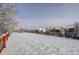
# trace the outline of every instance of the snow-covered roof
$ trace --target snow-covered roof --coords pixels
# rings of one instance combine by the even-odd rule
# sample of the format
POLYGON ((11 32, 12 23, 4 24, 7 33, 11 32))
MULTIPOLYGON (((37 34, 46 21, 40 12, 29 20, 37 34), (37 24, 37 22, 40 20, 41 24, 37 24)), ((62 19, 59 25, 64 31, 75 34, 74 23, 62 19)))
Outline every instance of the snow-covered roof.
POLYGON ((65 28, 74 28, 76 26, 72 24, 70 25, 66 25, 65 28))

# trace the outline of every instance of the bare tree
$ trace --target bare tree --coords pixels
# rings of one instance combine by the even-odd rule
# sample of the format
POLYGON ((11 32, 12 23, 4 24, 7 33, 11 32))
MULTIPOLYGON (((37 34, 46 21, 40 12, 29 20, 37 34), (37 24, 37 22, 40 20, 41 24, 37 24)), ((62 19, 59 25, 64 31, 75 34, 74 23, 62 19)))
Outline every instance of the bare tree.
POLYGON ((16 11, 13 5, 14 4, 0 4, 0 32, 3 33, 7 32, 11 32, 16 28, 17 22, 15 20, 16 11))

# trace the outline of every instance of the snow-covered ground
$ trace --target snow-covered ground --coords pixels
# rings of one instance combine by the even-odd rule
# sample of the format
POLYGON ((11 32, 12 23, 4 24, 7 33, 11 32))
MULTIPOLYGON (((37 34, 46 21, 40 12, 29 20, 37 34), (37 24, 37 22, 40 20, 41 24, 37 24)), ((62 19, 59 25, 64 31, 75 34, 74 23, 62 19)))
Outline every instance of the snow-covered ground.
POLYGON ((49 54, 53 55, 54 53, 54 55, 59 54, 59 55, 64 54, 79 54, 79 40, 72 39, 61 37, 50 36, 37 34, 31 33, 13 33, 10 37, 7 43, 7 48, 3 50, 2 55, 51 55, 49 54))

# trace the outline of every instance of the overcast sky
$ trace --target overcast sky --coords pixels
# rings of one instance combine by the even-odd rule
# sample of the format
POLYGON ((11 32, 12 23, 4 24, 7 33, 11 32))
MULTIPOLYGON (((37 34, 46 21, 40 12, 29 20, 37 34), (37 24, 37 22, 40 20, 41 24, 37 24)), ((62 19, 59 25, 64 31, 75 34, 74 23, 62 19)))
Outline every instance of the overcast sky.
POLYGON ((59 25, 64 26, 69 24, 73 24, 75 21, 79 22, 79 4, 65 4, 67 3, 63 4, 59 3, 61 4, 56 3, 58 4, 54 3, 50 4, 51 3, 47 4, 39 4, 41 3, 37 4, 39 3, 35 4, 29 4, 25 3, 27 4, 15 4, 18 6, 16 6, 18 10, 19 14, 17 16, 17 20, 19 20, 20 24, 19 22, 19 27, 26 28, 33 28, 42 27, 57 26, 61 26, 59 25))

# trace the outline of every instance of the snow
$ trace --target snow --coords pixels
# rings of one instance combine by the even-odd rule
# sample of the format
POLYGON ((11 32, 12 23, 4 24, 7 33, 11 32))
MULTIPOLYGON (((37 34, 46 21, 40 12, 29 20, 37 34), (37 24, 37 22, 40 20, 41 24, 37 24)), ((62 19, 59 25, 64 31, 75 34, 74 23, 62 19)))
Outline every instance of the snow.
POLYGON ((50 36, 37 34, 31 33, 12 33, 7 43, 7 48, 3 50, 2 55, 78 55, 79 53, 79 40, 73 39, 62 37, 50 36))

